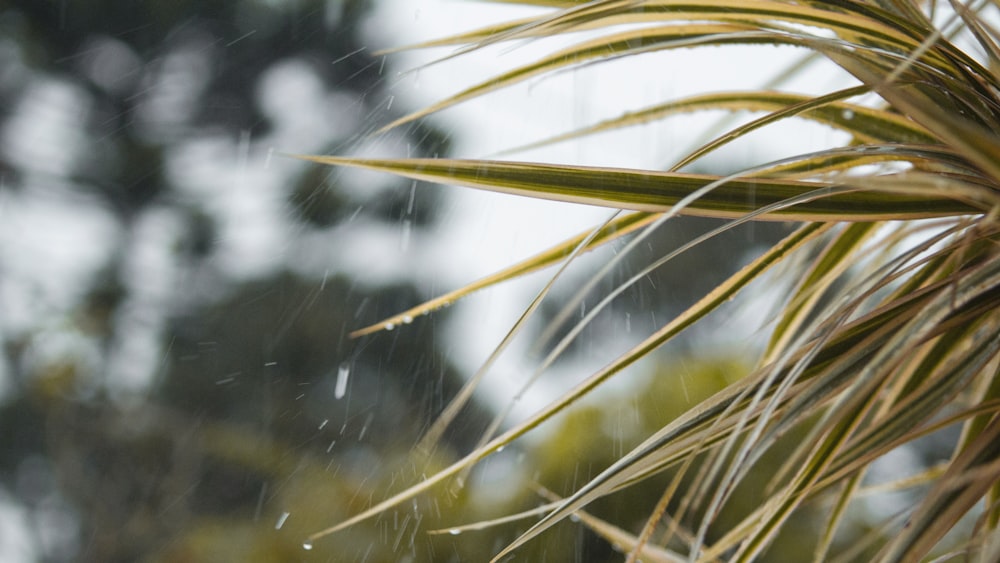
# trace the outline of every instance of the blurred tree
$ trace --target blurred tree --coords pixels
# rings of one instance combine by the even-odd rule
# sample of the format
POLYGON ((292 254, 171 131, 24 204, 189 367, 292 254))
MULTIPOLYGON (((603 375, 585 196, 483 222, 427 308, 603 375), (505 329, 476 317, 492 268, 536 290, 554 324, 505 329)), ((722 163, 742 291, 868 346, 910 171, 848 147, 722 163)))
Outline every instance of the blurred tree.
MULTIPOLYGON (((456 375, 435 348, 428 321, 414 323, 409 338, 378 337, 351 343, 347 330, 420 297, 412 286, 386 279, 355 287, 342 279, 344 249, 319 255, 309 249, 351 244, 335 227, 349 219, 391 232, 428 227, 432 219, 433 192, 396 190, 372 197, 343 194, 351 183, 269 154, 271 150, 321 151, 364 144, 359 136, 390 116, 382 89, 383 60, 370 55, 358 32, 366 1, 105 2, 11 1, 0 4, 0 131, 0 204, 13 221, 0 231, 2 386, 0 409, 0 497, 23 512, 32 539, 12 557, 28 560, 137 561, 281 560, 304 557, 301 538, 416 475, 399 465, 427 422, 455 390, 456 375)), ((372 149, 432 154, 447 151, 445 137, 424 125, 372 149)), ((400 545, 361 536, 358 546, 317 548, 314 555, 372 550, 389 561, 400 545)), ((469 437, 457 431, 450 437, 467 448, 469 437)))

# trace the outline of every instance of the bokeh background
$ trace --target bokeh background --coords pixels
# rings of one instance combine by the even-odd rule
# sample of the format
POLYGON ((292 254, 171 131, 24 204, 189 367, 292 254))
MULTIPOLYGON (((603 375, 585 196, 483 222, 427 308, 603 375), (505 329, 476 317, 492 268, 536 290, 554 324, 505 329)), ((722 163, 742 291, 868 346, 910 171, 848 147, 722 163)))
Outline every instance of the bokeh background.
MULTIPOLYGON (((0 561, 481 561, 530 525, 531 520, 455 535, 426 532, 527 509, 542 503, 532 482, 566 495, 647 434, 747 369, 739 351, 754 345, 683 340, 602 398, 577 409, 538 436, 484 464, 463 489, 449 488, 304 549, 304 538, 418 480, 472 447, 531 360, 529 337, 463 413, 433 458, 414 458, 412 447, 546 278, 534 276, 512 293, 491 293, 389 332, 352 340, 348 332, 419 303, 607 215, 603 210, 575 209, 558 215, 510 197, 469 204, 443 189, 378 175, 307 165, 286 153, 325 153, 376 156, 484 155, 500 146, 538 140, 522 128, 478 134, 469 114, 429 119, 376 138, 369 133, 439 93, 400 59, 376 53, 410 38, 396 29, 468 27, 469 22, 434 20, 398 3, 357 0, 93 0, 0 0, 0 561), (716 346, 709 362, 690 360, 687 350, 716 346)), ((787 227, 774 225, 733 231, 630 290, 554 370, 550 394, 639 338, 733 270, 756 244, 775 240, 787 227)), ((613 547, 576 522, 564 523, 522 552, 526 561, 620 560, 613 547)), ((668 225, 601 287, 607 289, 713 223, 686 219, 668 225)), ((641 525, 666 477, 594 506, 594 513, 634 532, 641 525)), ((582 277, 612 254, 597 254, 553 294, 532 334, 572 298, 582 277)), ((583 124, 597 80, 580 78, 569 117, 583 124)), ((665 162, 664 143, 640 134, 645 158, 665 162)), ((710 326, 746 325, 746 318, 729 311, 710 326)), ((559 103, 559 95, 539 89, 532 101, 559 103)), ((499 119, 483 111, 479 127, 499 119)), ((753 507, 752 491, 739 501, 753 507)))

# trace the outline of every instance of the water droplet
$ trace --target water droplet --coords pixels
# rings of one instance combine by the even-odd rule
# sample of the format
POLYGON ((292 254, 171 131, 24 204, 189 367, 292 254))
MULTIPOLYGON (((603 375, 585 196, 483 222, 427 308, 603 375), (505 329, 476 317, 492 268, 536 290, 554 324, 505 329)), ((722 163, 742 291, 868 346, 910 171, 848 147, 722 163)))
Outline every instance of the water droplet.
POLYGON ((361 429, 358 438, 358 442, 362 441, 370 426, 374 418, 374 413, 369 413, 364 422, 361 429))
POLYGON ((496 448, 495 452, 498 453, 502 452, 505 448, 503 445, 496 448))
MULTIPOLYGON (((412 215, 414 207, 415 199, 415 193, 417 184, 417 180, 412 180, 410 188, 410 193, 406 211, 406 216, 412 215)), ((409 156, 409 143, 408 145, 408 158, 409 156)))
POLYGON ((275 525, 275 529, 281 529, 285 522, 288 518, 290 514, 289 512, 283 512, 279 517, 275 525))
POLYGON ((573 522, 580 522, 580 516, 575 513, 571 514, 570 513, 569 519, 573 522))
POLYGON ((454 528, 449 530, 449 534, 453 535, 457 535, 461 534, 461 530, 456 528, 454 528))
POLYGON ((403 324, 409 324, 413 322, 413 317, 409 315, 406 315, 401 318, 403 324))
POLYGON ((853 110, 849 109, 844 109, 842 112, 842 117, 846 120, 852 120, 855 114, 853 110))
POLYGON ((408 219, 404 219, 401 233, 400 250, 404 252, 408 250, 411 238, 412 230, 412 220, 408 219))
POLYGON ((339 366, 335 388, 335 399, 341 399, 346 393, 349 374, 349 366, 347 363, 343 363, 339 366))
POLYGON ((305 550, 312 550, 313 548, 313 544, 310 542, 305 542, 302 544, 302 548, 305 550))
POLYGON ((395 328, 395 324, 390 322, 391 323, 387 323, 383 326, 386 331, 390 331, 394 329, 395 328))
POLYGON ((329 420, 330 419, 324 419, 320 424, 318 428, 320 430, 321 430, 328 424, 329 420))

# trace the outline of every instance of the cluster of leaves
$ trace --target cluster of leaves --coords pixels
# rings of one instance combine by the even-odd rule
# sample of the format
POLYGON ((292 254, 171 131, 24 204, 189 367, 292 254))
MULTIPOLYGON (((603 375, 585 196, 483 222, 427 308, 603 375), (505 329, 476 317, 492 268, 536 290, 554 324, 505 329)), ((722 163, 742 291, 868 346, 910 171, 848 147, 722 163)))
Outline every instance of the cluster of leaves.
MULTIPOLYGON (((579 253, 627 236, 634 245, 660 224, 682 214, 727 219, 724 230, 748 221, 772 220, 798 222, 797 229, 644 340, 535 415, 502 433, 496 423, 475 451, 421 483, 311 538, 317 539, 380 513, 455 477, 580 400, 586 394, 693 325, 763 275, 784 275, 796 286, 783 303, 765 351, 751 372, 662 426, 565 499, 554 498, 533 526, 495 556, 500 560, 558 522, 574 515, 630 553, 629 560, 751 561, 762 556, 783 528, 806 509, 823 517, 810 546, 815 560, 831 557, 848 511, 856 504, 866 473, 877 459, 944 428, 958 428, 950 459, 906 481, 926 487, 909 507, 869 538, 879 561, 912 561, 943 550, 989 562, 1000 558, 1000 416, 1000 314, 1000 259, 996 213, 1000 199, 1000 36, 987 22, 996 2, 885 0, 790 1, 664 0, 526 1, 517 2, 554 8, 543 15, 459 35, 426 45, 462 45, 468 51, 499 43, 587 31, 589 38, 487 81, 388 126, 392 128, 527 79, 573 67, 663 50, 732 44, 792 45, 814 59, 832 62, 857 79, 855 85, 816 96, 773 90, 711 92, 665 103, 553 139, 559 140, 701 110, 756 111, 760 116, 721 135, 662 171, 479 160, 429 159, 370 160, 322 156, 306 157, 320 163, 385 171, 415 179, 569 202, 594 204, 623 210, 607 223, 487 279, 358 332, 374 332, 427 312, 467 293, 542 267, 567 264, 579 253), (681 170, 729 142, 772 123, 791 118, 818 121, 850 134, 850 143, 720 176, 692 174, 681 170), (667 472, 672 476, 642 530, 624 531, 582 512, 589 504, 667 472), (723 518, 739 484, 762 479, 765 497, 736 522, 723 518), (760 475, 763 458, 793 432, 798 437, 774 470, 760 475), (968 514, 974 520, 958 541, 941 541, 968 514)), ((423 443, 429 447, 470 394, 461 392, 423 443)), ((593 316, 587 315, 539 367, 540 374, 593 316)), ((701 239, 653 263, 658 268, 701 239)), ((470 390, 489 367, 492 358, 468 385, 470 390)))

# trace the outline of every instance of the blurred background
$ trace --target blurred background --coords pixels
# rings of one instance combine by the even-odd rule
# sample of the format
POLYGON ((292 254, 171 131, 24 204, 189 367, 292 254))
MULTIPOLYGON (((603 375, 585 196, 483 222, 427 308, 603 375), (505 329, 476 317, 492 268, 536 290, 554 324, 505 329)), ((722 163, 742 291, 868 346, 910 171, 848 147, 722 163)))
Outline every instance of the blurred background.
MULTIPOLYGON (((709 364, 688 359, 686 340, 594 404, 576 410, 528 444, 487 461, 463 490, 449 489, 304 549, 303 538, 375 503, 470 450, 534 357, 517 345, 446 437, 434 458, 413 460, 412 446, 545 281, 539 275, 388 332, 353 340, 346 334, 476 278, 608 216, 605 210, 561 207, 555 222, 550 204, 527 205, 518 198, 471 196, 390 177, 305 164, 284 153, 349 154, 372 156, 477 156, 538 139, 537 120, 475 109, 431 119, 373 139, 367 133, 441 95, 442 82, 422 70, 400 74, 420 61, 376 54, 378 49, 474 26, 471 3, 430 17, 413 3, 336 0, 67 1, 0 0, 0 561, 481 561, 530 525, 531 519, 481 532, 427 535, 432 530, 529 509, 542 501, 529 482, 565 495, 689 405, 743 374, 752 339, 721 347, 709 364)), ((522 407, 532 409, 550 395, 639 339, 731 272, 755 245, 775 240, 787 227, 773 225, 732 232, 632 290, 591 330, 522 407)), ((618 561, 614 548, 578 524, 567 522, 522 552, 529 561, 618 561)), ((604 291, 713 223, 689 219, 671 223, 617 270, 604 291)), ((594 513, 635 532, 657 497, 662 478, 594 507, 594 513)), ((563 126, 589 123, 602 78, 580 76, 563 126)), ((606 251, 556 289, 532 335, 559 312, 591 267, 609 259, 606 251)), ((665 164, 667 142, 647 132, 639 136, 641 158, 665 164)), ((530 84, 533 105, 544 107, 566 95, 530 84)), ((599 164, 626 164, 638 151, 624 143, 599 164)), ((508 7, 477 12, 480 24, 516 14, 508 7)), ((492 73, 510 62, 500 51, 476 73, 492 73)), ((453 67, 446 95, 471 78, 453 67)), ((749 322, 732 311, 714 326, 749 322)), ((591 154, 575 146, 567 154, 585 162, 591 154)))

